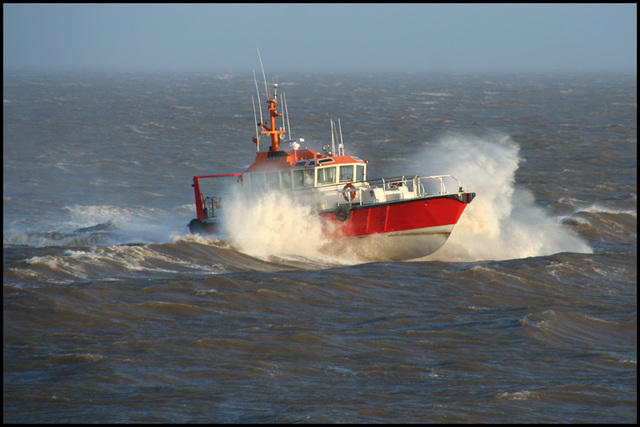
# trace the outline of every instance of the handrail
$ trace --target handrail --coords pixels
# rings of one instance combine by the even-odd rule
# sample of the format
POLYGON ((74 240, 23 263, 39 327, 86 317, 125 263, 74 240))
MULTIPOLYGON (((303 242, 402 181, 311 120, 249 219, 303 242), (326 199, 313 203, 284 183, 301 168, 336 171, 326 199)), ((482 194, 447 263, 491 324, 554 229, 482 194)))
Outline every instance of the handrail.
POLYGON ((357 196, 352 200, 345 202, 339 202, 340 205, 361 205, 365 204, 363 195, 364 191, 375 189, 381 189, 384 199, 391 197, 398 197, 402 200, 409 198, 420 197, 433 194, 426 191, 425 186, 425 182, 432 181, 440 185, 438 195, 452 194, 456 192, 462 191, 459 180, 451 175, 435 175, 423 177, 419 175, 414 175, 410 176, 396 176, 380 178, 365 182, 363 186, 357 186, 353 189, 341 188, 341 184, 335 186, 338 194, 342 196, 357 190, 357 196), (457 189, 452 192, 447 190, 445 182, 448 178, 455 181, 457 185, 457 189))
MULTIPOLYGON (((320 206, 360 206, 372 203, 372 197, 377 198, 381 197, 384 200, 407 200, 425 196, 453 194, 463 191, 459 180, 451 175, 438 175, 426 176, 414 175, 406 176, 402 175, 380 178, 368 181, 338 183, 316 187, 304 187, 287 189, 295 193, 307 193, 310 189, 312 194, 320 196, 319 202, 320 206), (457 184, 457 191, 447 191, 445 180, 453 179, 457 184), (427 181, 439 184, 438 189, 432 184, 430 189, 427 185, 427 181), (355 197, 350 196, 355 190, 355 197), (366 193, 371 190, 371 197, 366 193), (378 195, 374 197, 374 189, 378 195)), ((203 220, 215 215, 216 208, 211 202, 215 203, 216 196, 210 195, 204 196, 200 191, 199 179, 227 177, 238 177, 241 185, 243 184, 243 174, 223 174, 221 175, 203 175, 194 177, 194 185, 196 193, 196 205, 198 217, 203 220), (209 200, 210 209, 206 205, 209 200)))
POLYGON ((201 178, 208 178, 229 177, 240 177, 239 182, 243 182, 244 180, 244 175, 240 173, 234 173, 230 174, 224 174, 204 175, 194 176, 194 180, 196 178, 200 179, 201 178))
POLYGON ((239 177, 238 182, 242 185, 244 181, 244 177, 243 174, 239 174, 227 174, 205 175, 199 175, 193 177, 193 182, 192 187, 194 187, 195 199, 197 218, 201 220, 205 220, 209 218, 209 214, 214 212, 209 212, 204 208, 206 208, 205 203, 208 197, 209 196, 205 197, 202 192, 200 186, 200 179, 210 178, 233 177, 239 177))
POLYGON ((461 188, 460 181, 452 175, 435 175, 423 177, 419 175, 413 175, 411 176, 401 176, 381 178, 369 181, 368 182, 371 187, 381 186, 386 191, 388 188, 389 184, 402 183, 405 185, 410 182, 415 185, 420 189, 419 194, 424 194, 426 193, 423 186, 423 182, 427 180, 432 180, 438 182, 440 185, 440 194, 448 194, 444 180, 445 178, 449 178, 455 180, 457 184, 457 189, 461 188))

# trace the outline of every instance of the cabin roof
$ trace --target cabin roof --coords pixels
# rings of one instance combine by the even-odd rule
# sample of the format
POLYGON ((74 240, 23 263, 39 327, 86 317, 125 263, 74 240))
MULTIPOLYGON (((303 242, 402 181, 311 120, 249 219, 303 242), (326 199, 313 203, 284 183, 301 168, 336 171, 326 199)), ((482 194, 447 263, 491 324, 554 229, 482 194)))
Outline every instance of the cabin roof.
POLYGON ((340 164, 367 163, 357 157, 347 156, 340 156, 322 155, 310 149, 301 149, 303 150, 279 151, 266 151, 257 153, 255 162, 251 164, 245 173, 258 172, 262 172, 296 168, 301 167, 313 167, 340 164), (310 162, 310 160, 315 160, 315 162, 310 162), (302 164, 303 160, 306 163, 302 164))

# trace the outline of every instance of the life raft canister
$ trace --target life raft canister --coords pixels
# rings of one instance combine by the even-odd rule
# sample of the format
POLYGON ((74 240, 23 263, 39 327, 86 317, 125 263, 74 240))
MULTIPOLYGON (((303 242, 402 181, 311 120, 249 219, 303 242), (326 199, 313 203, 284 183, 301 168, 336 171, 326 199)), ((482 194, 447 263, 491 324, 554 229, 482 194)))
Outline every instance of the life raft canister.
POLYGON ((357 190, 355 188, 353 184, 349 183, 344 186, 343 191, 343 196, 346 201, 353 201, 355 198, 357 194, 357 190))

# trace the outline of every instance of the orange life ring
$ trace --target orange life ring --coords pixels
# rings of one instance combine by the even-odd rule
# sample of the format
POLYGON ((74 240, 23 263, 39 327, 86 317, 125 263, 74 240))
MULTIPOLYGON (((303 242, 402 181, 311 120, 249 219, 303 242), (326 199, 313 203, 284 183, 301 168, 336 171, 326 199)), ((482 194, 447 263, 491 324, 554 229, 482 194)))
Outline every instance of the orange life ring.
POLYGON ((343 196, 346 201, 353 201, 355 198, 357 194, 357 190, 355 188, 353 184, 349 183, 344 186, 343 191, 343 196), (350 195, 347 194, 347 191, 349 191, 350 195))

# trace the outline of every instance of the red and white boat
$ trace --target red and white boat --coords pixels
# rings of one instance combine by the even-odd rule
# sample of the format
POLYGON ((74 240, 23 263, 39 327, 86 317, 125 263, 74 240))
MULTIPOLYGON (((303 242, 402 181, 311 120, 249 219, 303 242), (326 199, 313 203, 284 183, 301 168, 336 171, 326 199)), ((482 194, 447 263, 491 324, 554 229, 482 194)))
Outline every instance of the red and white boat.
POLYGON ((210 194, 204 190, 207 183, 234 180, 241 188, 241 192, 253 197, 274 190, 285 192, 300 203, 310 203, 316 211, 326 233, 341 243, 355 249, 369 259, 402 260, 424 257, 438 250, 446 241, 467 205, 475 198, 475 193, 464 191, 457 179, 449 175, 441 175, 424 177, 416 175, 369 179, 367 175, 367 162, 357 157, 346 155, 341 133, 332 125, 331 145, 325 144, 321 153, 308 148, 300 149, 303 138, 286 140, 285 117, 277 111, 278 97, 276 83, 268 97, 269 123, 259 122, 254 142, 258 146, 255 160, 244 173, 193 176, 197 217, 188 224, 191 233, 214 234, 220 232, 220 223, 226 202, 220 194, 210 194), (260 134, 269 135, 270 145, 267 151, 260 151, 260 134), (277 126, 277 118, 282 119, 282 127, 277 126), (340 142, 336 151, 335 142, 339 137, 340 142), (447 190, 454 184, 455 191, 447 190), (289 149, 281 149, 286 144, 289 149))

